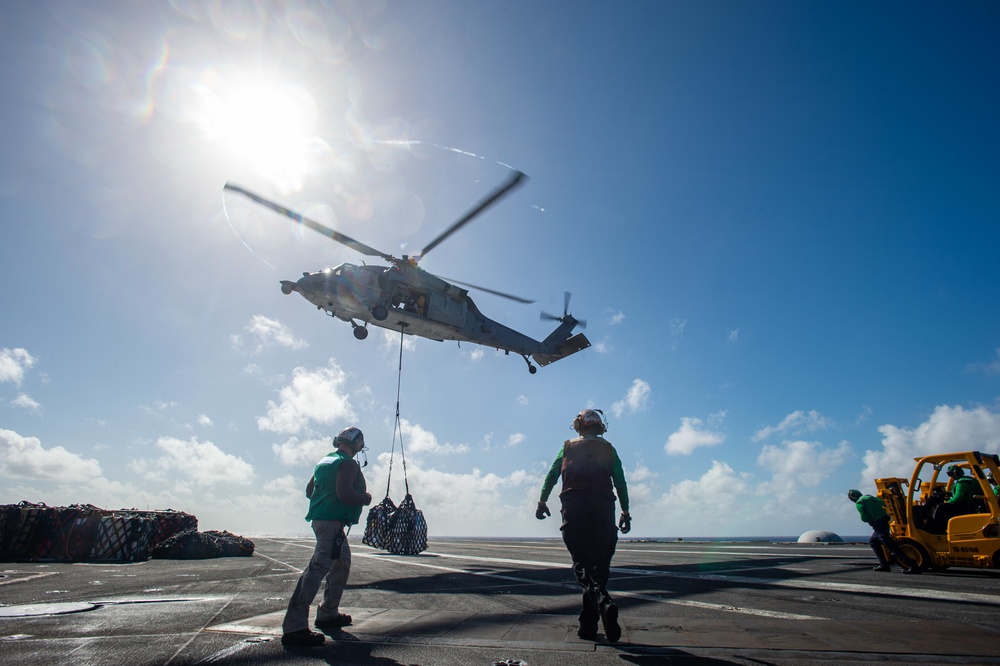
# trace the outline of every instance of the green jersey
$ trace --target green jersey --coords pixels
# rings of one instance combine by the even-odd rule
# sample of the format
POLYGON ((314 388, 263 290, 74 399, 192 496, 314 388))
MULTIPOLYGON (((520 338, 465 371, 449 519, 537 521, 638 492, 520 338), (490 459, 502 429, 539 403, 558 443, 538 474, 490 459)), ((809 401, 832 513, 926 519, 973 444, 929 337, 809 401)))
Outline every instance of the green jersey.
POLYGON ((876 497, 869 495, 864 495, 856 501, 856 506, 862 521, 872 526, 876 522, 889 516, 884 508, 884 504, 882 500, 876 497))
MULTIPOLYGON (((314 488, 305 520, 337 520, 349 525, 357 524, 363 507, 363 503, 355 505, 346 503, 339 498, 337 492, 337 478, 343 464, 352 460, 351 456, 339 450, 327 455, 316 465, 313 476, 314 488)), ((366 491, 365 479, 359 469, 356 475, 353 490, 357 494, 364 495, 366 491)))

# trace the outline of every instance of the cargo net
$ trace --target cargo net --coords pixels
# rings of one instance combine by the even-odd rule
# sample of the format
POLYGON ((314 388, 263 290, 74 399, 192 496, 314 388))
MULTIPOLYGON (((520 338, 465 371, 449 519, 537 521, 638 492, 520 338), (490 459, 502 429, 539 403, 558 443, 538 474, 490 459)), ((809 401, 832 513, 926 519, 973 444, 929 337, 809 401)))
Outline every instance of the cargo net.
POLYGON ((427 525, 422 511, 416 508, 411 495, 407 494, 398 508, 388 496, 378 505, 369 510, 365 532, 362 540, 364 544, 396 554, 418 554, 427 548, 427 525))
POLYGON ((362 543, 378 549, 385 550, 395 554, 415 555, 427 548, 428 527, 422 511, 417 509, 409 490, 400 422, 399 397, 399 388, 401 381, 403 334, 401 329, 396 411, 392 448, 389 464, 385 498, 377 505, 369 510, 362 543), (397 507, 389 496, 397 432, 399 436, 399 445, 406 493, 403 501, 397 507))
MULTIPOLYGON (((197 533, 198 520, 194 515, 169 509, 160 511, 129 509, 110 511, 89 504, 54 507, 24 501, 15 505, 0 505, 0 561, 13 562, 57 561, 74 562, 96 561, 123 562, 145 561, 150 558, 157 547, 179 533, 192 531, 197 533)), ((240 555, 249 547, 249 554, 253 553, 253 543, 240 537, 231 536, 240 541, 240 555)), ((221 549, 219 556, 231 556, 233 549, 221 549)))
POLYGON ((227 531, 210 531, 202 532, 192 529, 175 534, 153 548, 152 557, 160 559, 203 559, 221 557, 253 556, 255 545, 252 541, 241 536, 232 534, 227 531))

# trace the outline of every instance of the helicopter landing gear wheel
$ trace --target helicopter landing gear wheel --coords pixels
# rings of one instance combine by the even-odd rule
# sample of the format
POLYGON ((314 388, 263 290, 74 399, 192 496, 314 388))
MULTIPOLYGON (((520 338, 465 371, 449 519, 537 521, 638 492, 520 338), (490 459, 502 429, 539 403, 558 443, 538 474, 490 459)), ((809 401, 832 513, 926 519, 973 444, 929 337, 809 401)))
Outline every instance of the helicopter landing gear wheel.
POLYGON ((371 314, 377 321, 381 321, 385 320, 388 316, 388 310, 383 304, 378 304, 371 309, 371 314))
POLYGON ((524 354, 523 358, 527 364, 529 373, 533 375, 537 372, 537 367, 532 364, 528 357, 524 354))
POLYGON ((355 338, 359 340, 365 340, 368 336, 368 329, 364 327, 360 326, 355 326, 353 333, 355 338))

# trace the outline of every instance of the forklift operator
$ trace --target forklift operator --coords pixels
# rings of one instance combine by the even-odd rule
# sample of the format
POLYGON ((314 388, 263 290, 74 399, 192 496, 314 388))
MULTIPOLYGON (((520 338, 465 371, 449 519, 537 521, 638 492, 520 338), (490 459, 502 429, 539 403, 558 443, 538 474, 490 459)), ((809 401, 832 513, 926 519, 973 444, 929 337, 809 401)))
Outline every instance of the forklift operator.
POLYGON ((964 469, 957 465, 950 465, 945 473, 953 480, 952 494, 946 501, 934 507, 932 511, 932 524, 941 532, 946 531, 948 520, 953 517, 974 512, 975 508, 975 497, 982 494, 978 483, 974 478, 964 476, 964 469))

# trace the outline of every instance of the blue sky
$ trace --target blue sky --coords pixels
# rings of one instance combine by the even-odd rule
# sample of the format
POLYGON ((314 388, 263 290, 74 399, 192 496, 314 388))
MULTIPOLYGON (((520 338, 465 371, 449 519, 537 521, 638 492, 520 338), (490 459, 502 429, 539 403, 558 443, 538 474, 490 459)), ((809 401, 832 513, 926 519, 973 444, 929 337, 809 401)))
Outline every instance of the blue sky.
MULTIPOLYGON (((909 474, 915 455, 972 449, 1000 452, 1000 287, 998 204, 1000 10, 995 3, 630 2, 210 3, 176 0, 168 3, 4 2, 0 38, 0 226, 0 310, 0 501, 176 509, 198 514, 203 528, 253 534, 305 531, 303 485, 333 433, 359 424, 373 453, 367 473, 377 501, 385 494, 395 411, 398 340, 377 330, 364 342, 297 296, 282 296, 278 281, 363 257, 221 189, 230 180, 396 255, 421 248, 517 168, 531 181, 429 254, 421 266, 434 273, 537 299, 526 306, 472 291, 482 312, 540 340, 552 329, 538 311, 560 312, 564 290, 595 347, 529 375, 522 360, 476 346, 406 340, 400 405, 409 486, 434 535, 557 536, 557 521, 532 518, 541 481, 580 408, 603 408, 630 482, 634 536, 794 536, 811 529, 863 534, 845 490, 874 491, 873 478, 909 474)), ((403 498, 398 448, 390 495, 403 498)))

